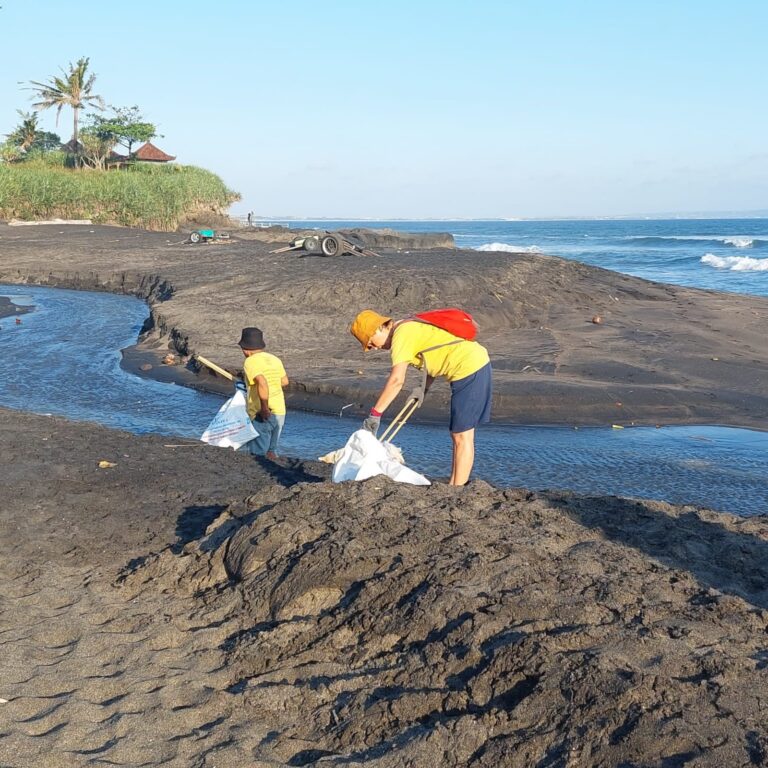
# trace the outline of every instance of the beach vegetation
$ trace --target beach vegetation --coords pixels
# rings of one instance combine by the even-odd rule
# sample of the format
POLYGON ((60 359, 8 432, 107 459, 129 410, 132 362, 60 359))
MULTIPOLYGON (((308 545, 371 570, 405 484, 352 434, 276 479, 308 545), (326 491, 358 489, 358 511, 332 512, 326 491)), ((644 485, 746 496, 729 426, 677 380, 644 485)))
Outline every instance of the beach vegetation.
POLYGON ((95 73, 88 73, 89 57, 82 57, 74 64, 70 63, 69 70, 62 69, 62 76, 51 76, 47 82, 30 81, 30 88, 35 94, 37 100, 32 104, 36 109, 41 110, 55 108, 57 126, 61 110, 66 106, 72 107, 73 115, 73 123, 72 146, 77 155, 79 137, 78 123, 80 110, 87 105, 103 110, 105 106, 102 97, 93 92, 96 77, 95 73))
POLYGON ((81 161, 86 165, 97 170, 105 170, 112 160, 112 165, 133 161, 133 145, 138 142, 146 142, 158 134, 155 125, 144 120, 137 106, 122 108, 110 106, 113 114, 106 117, 99 114, 89 114, 80 132, 77 150, 81 161), (116 155, 113 149, 117 146, 122 146, 128 151, 126 156, 116 155))
POLYGON ((37 152, 46 152, 61 149, 61 139, 57 134, 41 130, 39 126, 39 116, 37 112, 25 112, 16 110, 22 121, 6 136, 6 141, 9 151, 7 159, 12 157, 19 160, 37 152))
POLYGON ((9 142, 6 142, 0 145, 0 163, 9 163, 18 162, 24 156, 19 147, 9 142))
POLYGON ((224 217, 226 208, 239 197, 215 174, 201 168, 167 163, 170 157, 156 150, 148 158, 133 150, 136 143, 147 143, 158 134, 156 126, 144 118, 137 106, 123 107, 110 106, 108 115, 102 97, 94 93, 95 74, 89 71, 89 59, 83 56, 60 75, 43 82, 30 81, 35 110, 56 109, 57 121, 62 109, 67 106, 73 110, 73 137, 65 145, 55 133, 40 130, 37 112, 19 112, 20 122, 0 145, 0 219, 36 220, 56 218, 77 219, 173 232, 184 221, 224 217), (103 113, 91 113, 80 123, 80 111, 87 106, 95 107, 103 113), (116 154, 115 147, 123 147, 127 154, 116 154))
POLYGON ((173 164, 134 164, 117 171, 102 171, 67 167, 65 152, 52 152, 31 158, 22 163, 0 163, 0 218, 30 220, 57 218, 72 219, 90 219, 95 222, 123 225, 163 231, 174 231, 186 220, 212 213, 223 215, 230 204, 239 198, 216 174, 198 167, 173 164))
POLYGON ((137 105, 129 107, 116 107, 110 104, 112 115, 107 117, 97 114, 88 115, 89 128, 105 138, 112 138, 112 147, 119 146, 125 148, 128 158, 132 157, 133 145, 150 141, 158 135, 156 126, 144 119, 137 105))
POLYGON ((113 137, 109 133, 100 131, 97 127, 84 127, 81 131, 79 145, 78 149, 81 161, 86 165, 97 170, 105 170, 106 166, 114 145, 113 137))

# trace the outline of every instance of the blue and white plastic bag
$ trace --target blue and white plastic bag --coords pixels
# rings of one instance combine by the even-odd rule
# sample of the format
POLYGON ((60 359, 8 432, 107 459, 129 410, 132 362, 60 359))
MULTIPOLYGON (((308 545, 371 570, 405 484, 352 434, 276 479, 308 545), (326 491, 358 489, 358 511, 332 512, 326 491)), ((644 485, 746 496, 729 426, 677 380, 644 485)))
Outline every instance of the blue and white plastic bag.
POLYGON ((200 438, 203 442, 220 447, 229 447, 236 450, 249 441, 259 436, 258 432, 254 427, 247 411, 245 395, 239 388, 232 397, 225 402, 200 438))

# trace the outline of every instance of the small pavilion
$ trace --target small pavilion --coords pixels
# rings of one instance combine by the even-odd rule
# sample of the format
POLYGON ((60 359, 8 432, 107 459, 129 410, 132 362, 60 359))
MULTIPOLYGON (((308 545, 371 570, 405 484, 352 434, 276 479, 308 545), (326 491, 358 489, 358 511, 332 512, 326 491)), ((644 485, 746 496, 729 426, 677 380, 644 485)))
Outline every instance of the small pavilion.
POLYGON ((132 155, 132 159, 143 162, 160 163, 170 162, 176 159, 175 156, 170 156, 158 148, 150 142, 146 142, 135 151, 132 155))

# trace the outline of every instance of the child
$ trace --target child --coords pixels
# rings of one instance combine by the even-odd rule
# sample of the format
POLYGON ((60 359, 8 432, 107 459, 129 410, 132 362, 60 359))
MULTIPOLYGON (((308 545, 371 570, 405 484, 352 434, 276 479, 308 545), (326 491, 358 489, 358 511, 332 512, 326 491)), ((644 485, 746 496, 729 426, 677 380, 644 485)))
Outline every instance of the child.
POLYGON ((248 413, 260 435, 242 446, 240 450, 272 459, 277 457, 280 436, 284 425, 286 410, 283 388, 289 383, 283 364, 279 358, 265 351, 265 344, 262 331, 256 327, 247 327, 242 330, 239 344, 246 359, 243 367, 247 388, 247 401, 248 413))

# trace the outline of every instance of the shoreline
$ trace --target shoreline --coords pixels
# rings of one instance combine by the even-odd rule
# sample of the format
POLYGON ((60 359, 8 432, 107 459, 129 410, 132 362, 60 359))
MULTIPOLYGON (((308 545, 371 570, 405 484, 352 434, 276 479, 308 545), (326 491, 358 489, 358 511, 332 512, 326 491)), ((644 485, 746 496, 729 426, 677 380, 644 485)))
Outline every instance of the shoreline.
MULTIPOLYGON (((540 254, 484 253, 436 248, 427 250, 383 250, 380 257, 301 258, 288 254, 272 255, 270 244, 233 235, 226 249, 183 244, 162 234, 110 227, 71 228, 63 233, 52 227, 36 226, 33 247, 28 234, 0 224, 0 239, 6 259, 0 267, 0 282, 130 294, 148 303, 150 318, 138 346, 188 357, 197 352, 231 370, 243 365, 235 342, 243 326, 256 323, 266 331, 267 347, 282 358, 293 385, 289 394, 297 407, 335 415, 344 404, 356 403, 355 414, 364 415, 379 392, 388 372, 386 355, 363 355, 346 330, 354 312, 369 305, 395 317, 406 317, 415 307, 462 306, 474 314, 494 365, 493 421, 506 424, 613 425, 718 424, 764 430, 768 408, 768 339, 763 329, 768 318, 768 298, 720 293, 660 284, 540 254), (589 321, 597 312, 604 320, 599 326, 589 321)), ((435 385, 417 421, 444 422, 449 392, 435 385)))
MULTIPOLYGON (((223 378, 201 367, 203 371, 197 373, 182 364, 167 365, 162 362, 165 353, 161 350, 144 348, 141 342, 121 350, 121 367, 130 374, 164 383, 171 383, 206 393, 220 395, 224 400, 232 395, 232 384, 223 378), (152 364, 152 370, 142 370, 141 365, 152 364)), ((341 396, 295 391, 290 388, 285 391, 286 403, 289 409, 330 417, 338 417, 342 407, 348 405, 341 396)), ((691 421, 683 419, 677 421, 661 422, 656 420, 632 422, 621 426, 628 428, 639 427, 660 429, 666 427, 689 426, 741 429, 763 433, 768 431, 768 422, 761 419, 750 425, 742 424, 691 421)), ((559 429, 600 428, 612 425, 602 421, 592 423, 558 422, 512 422, 492 419, 490 426, 518 426, 522 428, 555 428, 559 429)), ((440 426, 446 423, 445 409, 426 404, 409 419, 409 424, 440 426)), ((346 408, 343 414, 363 418, 368 414, 361 404, 356 403, 350 408, 346 408)))
MULTIPOLYGON (((768 298, 706 291, 656 283, 540 254, 485 253, 437 248, 425 250, 383 250, 380 257, 301 258, 291 254, 273 255, 269 242, 234 235, 226 249, 189 245, 157 233, 102 226, 78 228, 35 227, 34 246, 28 234, 0 224, 0 239, 6 258, 0 269, 0 282, 130 294, 148 303, 150 317, 131 357, 153 366, 151 376, 220 391, 215 379, 180 376, 142 355, 146 351, 171 352, 182 359, 198 353, 233 371, 243 366, 235 341, 244 325, 259 324, 266 332, 267 348, 282 357, 292 383, 288 395, 293 407, 332 415, 353 402, 348 415, 365 416, 389 373, 385 354, 363 355, 345 329, 356 310, 370 305, 396 317, 408 316, 414 307, 460 305, 473 312, 494 365, 493 422, 514 425, 720 425, 765 430, 768 407, 768 338, 763 330, 768 316, 768 298), (596 311, 604 320, 598 325, 590 321, 596 311)), ((450 392, 438 382, 413 422, 444 424, 450 392)))
MULTIPOLYGON (((202 366, 200 372, 195 372, 183 364, 177 363, 170 365, 162 363, 165 354, 163 350, 142 347, 142 341, 121 350, 121 367, 130 374, 164 383, 171 383, 226 398, 232 395, 232 383, 202 366), (142 370, 141 365, 152 365, 151 370, 142 370)), ((362 404, 353 403, 351 408, 341 396, 298 391, 289 387, 285 392, 286 404, 289 409, 325 416, 339 417, 341 408, 345 407, 344 414, 364 418, 368 414, 362 404)), ((656 420, 631 422, 622 426, 626 428, 638 427, 659 428, 681 426, 716 427, 742 429, 758 432, 768 432, 768 422, 759 419, 752 425, 710 422, 698 422, 682 419, 678 421, 661 422, 656 420)), ((492 418, 491 425, 502 426, 516 426, 528 428, 598 428, 612 425, 605 422, 584 423, 550 421, 541 423, 531 422, 510 422, 492 418)), ((445 409, 426 404, 409 419, 409 425, 444 425, 446 421, 445 409)))
MULTIPOLYGON (((331 484, 329 465, 283 458, 273 462, 190 440, 126 433, 88 423, 0 408, 5 504, 0 505, 0 672, 4 732, 0 742, 0 762, 25 768, 102 762, 187 768, 364 763, 374 768, 434 765, 436 754, 445 768, 496 768, 501 765, 671 765, 687 759, 704 768, 754 764, 768 744, 763 703, 768 694, 764 641, 768 628, 768 514, 745 517, 653 501, 492 486, 478 479, 459 489, 437 482, 426 488, 399 485, 379 476, 360 483, 331 484)), ((758 417, 763 403, 764 325, 768 302, 675 290, 527 257, 496 265, 539 285, 556 278, 566 281, 578 307, 561 307, 561 290, 534 290, 537 305, 525 307, 526 288, 511 302, 474 292, 486 330, 497 320, 518 324, 517 333, 486 334, 497 353, 501 394, 531 398, 531 379, 550 382, 538 408, 553 402, 560 415, 576 404, 580 419, 617 409, 618 392, 653 391, 661 361, 671 361, 654 413, 677 411, 694 419, 711 382, 734 418, 758 417), (585 327, 584 310, 619 285, 626 303, 639 302, 606 328, 585 327), (662 334, 672 320, 680 322, 680 343, 662 334), (717 379, 709 357, 722 357, 724 378, 717 379), (568 400, 555 401, 556 385, 572 387, 568 400), (719 350, 750 354, 742 366, 719 350)), ((74 246, 18 247, 0 268, 0 280, 108 290, 148 300, 154 325, 126 355, 128 365, 153 364, 144 374, 178 375, 179 366, 155 365, 164 352, 199 352, 227 367, 241 364, 235 344, 248 302, 290 372, 302 371, 323 389, 307 395, 343 398, 344 372, 358 403, 384 381, 387 360, 362 358, 336 326, 348 312, 351 287, 371 301, 370 278, 306 260, 295 279, 260 250, 241 247, 180 252, 144 234, 125 242, 102 230, 100 240, 73 234, 74 246), (59 257, 46 273, 37 261, 46 255, 59 257)), ((391 306, 402 309, 434 290, 449 301, 476 281, 498 294, 503 274, 465 275, 453 286, 429 275, 445 257, 426 254, 422 268, 395 254, 385 266, 392 271, 391 306)))

